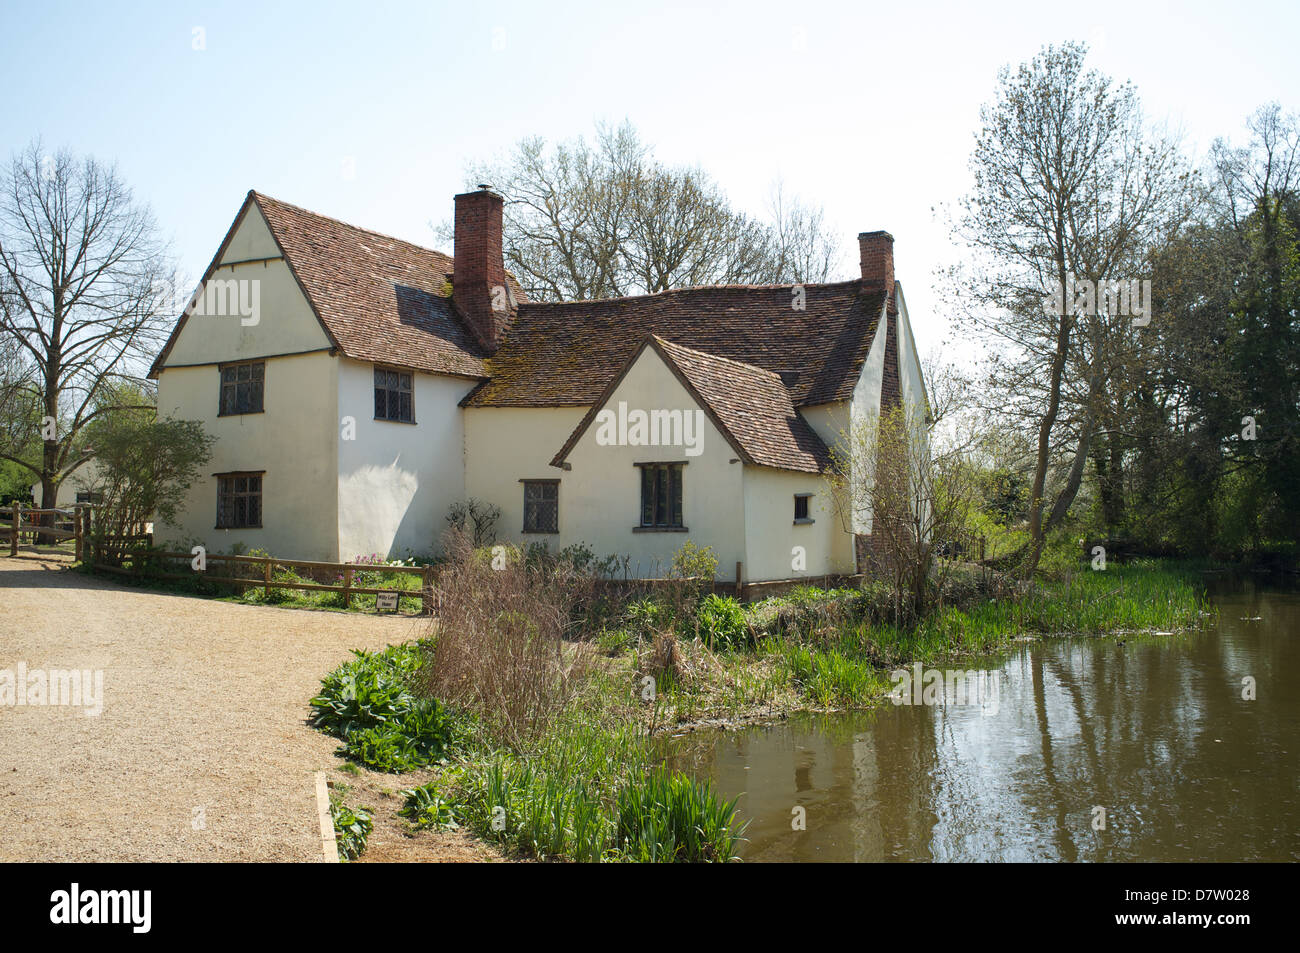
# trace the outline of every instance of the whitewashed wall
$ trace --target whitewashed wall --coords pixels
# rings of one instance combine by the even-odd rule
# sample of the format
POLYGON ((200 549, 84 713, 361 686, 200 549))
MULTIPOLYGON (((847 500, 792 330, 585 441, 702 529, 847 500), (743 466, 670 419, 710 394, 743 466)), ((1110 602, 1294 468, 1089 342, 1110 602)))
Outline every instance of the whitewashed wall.
POLYGON ((468 380, 413 372, 414 424, 374 419, 374 365, 340 357, 338 377, 338 427, 337 529, 340 557, 345 560, 374 553, 394 557, 438 551, 449 505, 465 496, 464 430, 459 402, 474 384, 468 380), (356 439, 343 439, 343 417, 353 418, 356 439))
POLYGON ((191 539, 202 541, 212 552, 225 552, 237 543, 288 557, 331 561, 338 558, 336 507, 338 490, 336 430, 337 361, 325 352, 266 360, 264 388, 265 413, 217 417, 220 379, 217 365, 165 369, 159 378, 159 415, 200 421, 216 439, 211 460, 188 493, 180 519, 173 525, 155 525, 157 539, 176 541, 191 539), (263 528, 216 529, 217 486, 211 474, 242 470, 263 470, 263 528))

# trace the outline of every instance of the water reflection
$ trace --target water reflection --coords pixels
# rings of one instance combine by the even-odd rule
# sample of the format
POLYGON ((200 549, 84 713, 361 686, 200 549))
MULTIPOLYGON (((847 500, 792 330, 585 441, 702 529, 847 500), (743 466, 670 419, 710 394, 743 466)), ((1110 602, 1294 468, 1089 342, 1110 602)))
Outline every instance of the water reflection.
POLYGON ((1018 652, 995 669, 999 679, 997 705, 887 706, 869 714, 799 717, 781 726, 683 738, 674 753, 678 764, 714 779, 728 798, 741 793, 741 813, 751 821, 742 855, 748 861, 947 861, 1300 860, 1299 699, 1292 688, 1300 672, 1300 594, 1247 581, 1217 581, 1218 626, 1202 633, 1152 641, 1057 641, 1018 652), (795 806, 806 808, 807 831, 792 831, 795 806), (1256 679, 1257 700, 1243 700, 1243 678, 1256 679))

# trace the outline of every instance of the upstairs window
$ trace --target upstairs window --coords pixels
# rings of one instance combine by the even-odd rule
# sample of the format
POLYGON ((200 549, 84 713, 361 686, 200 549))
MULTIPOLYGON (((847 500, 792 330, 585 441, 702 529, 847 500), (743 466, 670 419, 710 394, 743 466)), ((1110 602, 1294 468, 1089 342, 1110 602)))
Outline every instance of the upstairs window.
POLYGON ((665 463, 660 464, 638 464, 641 471, 641 514, 640 527, 647 529, 683 529, 682 479, 683 463, 665 463))
POLYGON ((76 494, 76 503, 81 504, 102 504, 103 500, 103 493, 99 491, 78 491, 76 494))
POLYGON ((219 412, 219 416, 259 413, 263 412, 264 376, 264 361, 221 366, 221 386, 219 412))
POLYGON ((409 423, 413 423, 413 396, 412 375, 407 372, 376 367, 374 373, 375 419, 409 423))
POLYGON ((558 533, 558 494, 559 480, 524 480, 524 510, 523 533, 558 533))
POLYGON ((254 528, 262 526, 262 472, 250 473, 239 473, 217 474, 218 488, 217 528, 254 528))

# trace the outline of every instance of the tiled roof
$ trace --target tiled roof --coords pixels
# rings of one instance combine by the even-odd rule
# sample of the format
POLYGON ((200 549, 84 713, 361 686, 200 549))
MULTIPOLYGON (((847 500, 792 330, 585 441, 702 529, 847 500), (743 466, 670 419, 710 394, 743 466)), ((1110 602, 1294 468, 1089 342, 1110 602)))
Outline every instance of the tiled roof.
POLYGON ((628 370, 648 346, 654 349, 703 408, 710 419, 746 463, 802 472, 822 472, 830 465, 830 455, 823 441, 795 408, 789 391, 777 373, 682 346, 651 334, 639 346, 611 380, 551 463, 559 467, 628 370))
MULTIPOLYGON (((485 376, 483 349, 455 312, 451 299, 452 258, 445 254, 323 216, 252 191, 235 222, 239 223, 250 201, 260 209, 291 270, 330 339, 348 357, 361 361, 393 364, 424 371, 479 378, 485 376)), ((183 323, 181 319, 153 369, 157 373, 183 323)), ((517 300, 526 300, 520 288, 513 287, 517 300)))
POLYGON ((489 379, 463 400, 466 406, 590 406, 650 334, 713 355, 784 375, 795 407, 848 399, 858 378, 884 306, 884 292, 856 281, 804 286, 805 309, 796 311, 793 286, 726 286, 686 289, 645 296, 577 302, 523 304, 500 350, 486 362, 489 379))

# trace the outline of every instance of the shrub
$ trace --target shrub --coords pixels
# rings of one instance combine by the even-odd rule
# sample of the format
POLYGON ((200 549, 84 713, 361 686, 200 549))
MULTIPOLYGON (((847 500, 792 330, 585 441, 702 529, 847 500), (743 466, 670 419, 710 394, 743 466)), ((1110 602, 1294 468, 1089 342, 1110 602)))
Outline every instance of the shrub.
POLYGON ((330 673, 322 682, 322 693, 311 700, 313 726, 345 741, 339 753, 370 768, 388 772, 407 772, 440 760, 459 738, 459 724, 436 698, 416 698, 410 683, 420 669, 422 658, 420 646, 402 644, 374 654, 354 649, 355 659, 330 673))
POLYGON ((697 632, 711 648, 734 648, 750 642, 750 629, 743 610, 739 603, 731 597, 709 594, 701 600, 696 614, 697 632))
POLYGON ((578 575, 565 562, 529 567, 516 549, 503 560, 480 558, 465 533, 449 532, 448 559, 440 581, 441 603, 436 639, 420 681, 421 693, 442 699, 479 718, 498 739, 516 747, 534 735, 550 716, 562 709, 582 678, 588 654, 585 645, 565 646, 565 638, 576 630, 575 605, 587 595, 591 581, 578 575))

